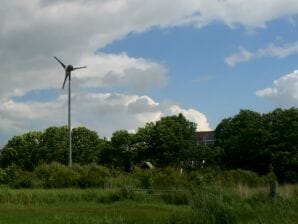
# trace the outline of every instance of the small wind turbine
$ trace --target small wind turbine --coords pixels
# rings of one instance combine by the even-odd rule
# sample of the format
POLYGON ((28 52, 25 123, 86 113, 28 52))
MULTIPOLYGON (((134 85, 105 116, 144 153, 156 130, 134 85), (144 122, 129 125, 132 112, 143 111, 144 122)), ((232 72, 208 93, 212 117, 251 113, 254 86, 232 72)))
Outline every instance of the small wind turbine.
POLYGON ((80 69, 85 68, 88 66, 76 67, 71 66, 73 65, 69 65, 65 66, 58 58, 54 56, 54 57, 61 65, 64 68, 65 72, 65 78, 62 87, 62 91, 64 88, 65 84, 68 78, 69 85, 67 86, 69 87, 68 90, 68 130, 69 152, 69 166, 72 166, 72 155, 71 134, 71 71, 80 69))

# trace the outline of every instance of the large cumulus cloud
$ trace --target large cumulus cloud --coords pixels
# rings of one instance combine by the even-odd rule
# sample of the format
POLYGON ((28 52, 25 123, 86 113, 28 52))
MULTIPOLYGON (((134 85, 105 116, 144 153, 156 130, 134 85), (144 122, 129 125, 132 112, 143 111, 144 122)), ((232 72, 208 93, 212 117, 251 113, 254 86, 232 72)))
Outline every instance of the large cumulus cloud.
MULTIPOLYGON (((156 102, 146 95, 140 96, 139 95, 114 93, 75 93, 73 96, 73 109, 72 114, 74 126, 83 125, 98 131, 100 135, 110 137, 113 132, 120 129, 132 130, 136 131, 138 127, 142 127, 148 122, 159 120, 163 116, 172 115, 182 113, 191 121, 196 122, 199 130, 210 130, 209 124, 205 115, 193 109, 185 110, 174 104, 160 102, 156 102)), ((30 130, 38 130, 53 125, 61 125, 65 124, 67 116, 67 95, 62 95, 55 100, 47 102, 18 102, 11 100, 3 102, 0 106, 0 118, 6 122, 1 122, 0 129, 5 129, 11 133, 21 133, 30 130)))
POLYGON ((298 106, 298 71, 296 70, 289 74, 283 76, 278 79, 273 81, 273 83, 272 87, 270 87, 256 91, 256 96, 271 100, 275 105, 281 107, 285 107, 298 106))

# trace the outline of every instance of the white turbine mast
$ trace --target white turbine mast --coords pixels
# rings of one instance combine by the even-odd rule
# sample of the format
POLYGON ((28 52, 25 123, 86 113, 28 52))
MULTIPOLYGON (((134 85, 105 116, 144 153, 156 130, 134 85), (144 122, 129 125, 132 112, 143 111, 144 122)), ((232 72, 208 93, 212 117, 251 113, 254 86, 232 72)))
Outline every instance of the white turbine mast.
POLYGON ((71 72, 75 70, 86 68, 87 66, 78 67, 74 67, 71 65, 67 65, 67 66, 60 60, 55 56, 54 57, 61 65, 64 68, 65 72, 65 78, 62 86, 62 90, 63 90, 66 82, 68 80, 68 102, 68 137, 69 155, 69 166, 72 166, 72 147, 71 138, 72 140, 71 131, 71 72))

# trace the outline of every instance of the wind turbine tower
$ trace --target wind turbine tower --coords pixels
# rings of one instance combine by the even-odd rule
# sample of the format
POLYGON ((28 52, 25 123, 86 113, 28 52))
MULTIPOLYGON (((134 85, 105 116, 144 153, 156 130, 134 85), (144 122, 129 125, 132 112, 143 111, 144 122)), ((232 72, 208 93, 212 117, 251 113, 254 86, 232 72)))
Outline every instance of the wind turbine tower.
POLYGON ((63 90, 66 82, 68 79, 68 137, 69 155, 69 166, 72 166, 72 147, 71 140, 72 142, 71 129, 72 131, 71 126, 71 72, 75 70, 86 68, 87 66, 78 67, 74 67, 71 65, 67 65, 67 66, 60 60, 56 57, 54 55, 54 57, 61 65, 64 68, 65 72, 65 78, 62 86, 62 90, 63 90))

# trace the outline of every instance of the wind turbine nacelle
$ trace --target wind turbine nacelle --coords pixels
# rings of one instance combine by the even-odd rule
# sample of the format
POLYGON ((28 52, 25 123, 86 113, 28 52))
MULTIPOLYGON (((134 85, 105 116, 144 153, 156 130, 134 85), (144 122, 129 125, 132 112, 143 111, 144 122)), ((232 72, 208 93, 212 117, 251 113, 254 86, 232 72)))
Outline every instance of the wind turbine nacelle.
POLYGON ((65 70, 67 71, 65 72, 69 72, 73 70, 74 69, 72 65, 68 65, 65 70))

